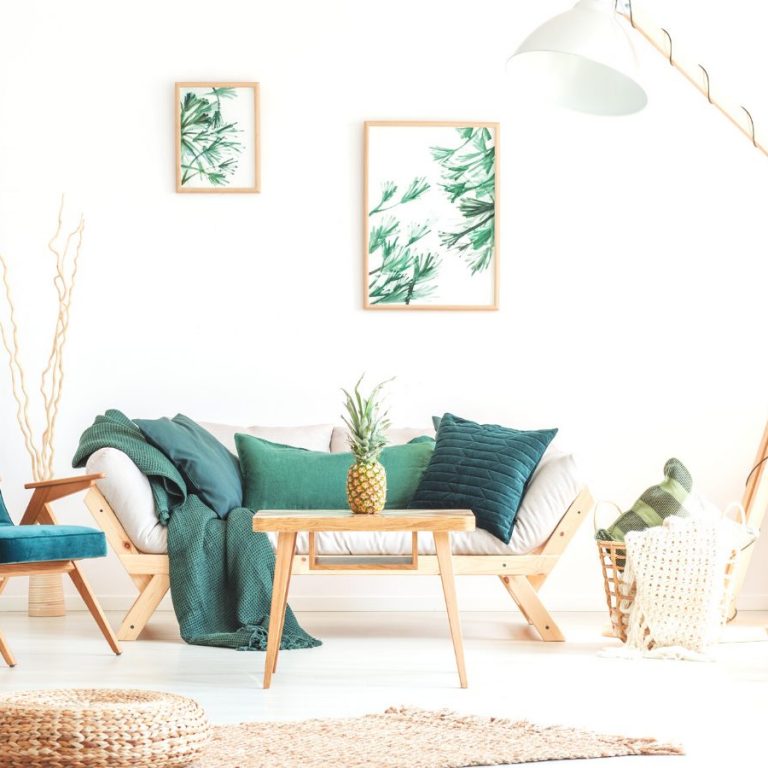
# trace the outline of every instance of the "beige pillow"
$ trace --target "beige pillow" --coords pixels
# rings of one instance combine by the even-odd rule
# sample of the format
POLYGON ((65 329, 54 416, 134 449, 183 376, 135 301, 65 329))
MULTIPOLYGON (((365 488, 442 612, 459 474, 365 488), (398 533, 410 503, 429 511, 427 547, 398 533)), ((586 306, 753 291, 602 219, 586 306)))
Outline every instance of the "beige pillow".
POLYGON ((248 434, 268 441, 316 451, 329 452, 333 425, 285 426, 245 426, 241 427, 211 423, 200 422, 201 426, 212 434, 232 452, 237 453, 234 438, 236 433, 248 434))

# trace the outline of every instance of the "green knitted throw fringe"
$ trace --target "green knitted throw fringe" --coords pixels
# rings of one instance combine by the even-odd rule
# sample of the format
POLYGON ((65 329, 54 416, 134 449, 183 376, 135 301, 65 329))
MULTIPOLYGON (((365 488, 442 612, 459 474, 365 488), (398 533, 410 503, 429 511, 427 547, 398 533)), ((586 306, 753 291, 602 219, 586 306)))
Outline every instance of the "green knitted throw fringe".
MULTIPOLYGON (((113 409, 96 418, 94 424, 83 433, 72 463, 73 467, 83 467, 91 454, 106 446, 125 452, 149 479, 159 519, 168 526, 171 596, 183 639, 189 644, 235 648, 242 650, 266 650, 275 560, 273 551, 266 534, 252 532, 252 511, 245 508, 233 509, 226 520, 222 520, 194 494, 187 492, 186 484, 175 466, 163 453, 147 442, 138 427, 120 411, 113 409)), ((292 611, 288 606, 281 645, 282 649, 312 648, 322 644, 301 628, 292 611)))

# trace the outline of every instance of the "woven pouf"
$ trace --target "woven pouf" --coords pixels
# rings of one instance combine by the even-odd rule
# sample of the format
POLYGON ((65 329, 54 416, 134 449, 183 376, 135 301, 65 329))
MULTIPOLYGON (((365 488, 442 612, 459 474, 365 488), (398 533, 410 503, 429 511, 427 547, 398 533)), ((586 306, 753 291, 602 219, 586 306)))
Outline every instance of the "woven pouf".
POLYGON ((0 768, 172 768, 187 766, 198 757, 209 738, 209 726, 202 708, 195 701, 178 695, 141 690, 71 689, 67 690, 29 691, 0 695, 0 768))

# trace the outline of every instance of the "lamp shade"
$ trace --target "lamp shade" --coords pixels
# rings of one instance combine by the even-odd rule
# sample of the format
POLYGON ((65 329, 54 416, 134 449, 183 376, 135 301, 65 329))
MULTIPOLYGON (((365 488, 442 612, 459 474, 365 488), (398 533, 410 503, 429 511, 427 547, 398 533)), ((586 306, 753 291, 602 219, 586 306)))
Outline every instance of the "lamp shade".
POLYGON ((617 17, 612 4, 606 0, 580 0, 572 9, 548 20, 529 35, 507 62, 507 71, 517 84, 554 103, 578 111, 599 115, 626 115, 642 110, 647 102, 647 95, 635 78, 637 66, 636 56, 629 36, 617 17))

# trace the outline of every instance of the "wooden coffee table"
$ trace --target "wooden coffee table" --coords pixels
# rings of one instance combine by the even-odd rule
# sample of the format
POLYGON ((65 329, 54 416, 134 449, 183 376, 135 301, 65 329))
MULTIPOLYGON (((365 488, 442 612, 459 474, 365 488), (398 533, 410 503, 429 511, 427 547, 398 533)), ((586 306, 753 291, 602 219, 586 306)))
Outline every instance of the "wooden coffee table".
POLYGON ((471 510, 386 510, 374 515, 354 514, 347 510, 261 510, 253 516, 253 530, 257 532, 278 532, 278 538, 263 687, 269 689, 272 675, 276 670, 277 660, 283 629, 297 533, 309 532, 309 569, 340 569, 331 556, 324 558, 316 554, 315 533, 334 531, 403 531, 412 533, 412 552, 410 557, 384 556, 371 558, 361 557, 359 563, 344 566, 343 570, 377 572, 416 569, 418 558, 417 536, 420 531, 432 532, 433 536, 461 687, 466 688, 467 684, 460 624, 456 596, 450 539, 450 533, 454 531, 471 531, 475 529, 475 519, 471 510))

